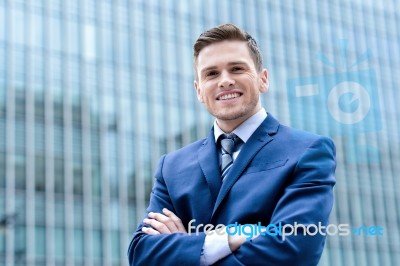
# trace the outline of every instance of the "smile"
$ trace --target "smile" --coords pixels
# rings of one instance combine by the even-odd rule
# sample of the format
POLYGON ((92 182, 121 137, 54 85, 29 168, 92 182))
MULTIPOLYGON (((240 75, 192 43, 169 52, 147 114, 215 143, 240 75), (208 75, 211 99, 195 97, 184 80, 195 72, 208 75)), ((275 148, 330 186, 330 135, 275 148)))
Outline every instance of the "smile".
POLYGON ((217 100, 228 100, 240 97, 243 94, 239 93, 228 93, 230 94, 225 94, 217 98, 217 100))

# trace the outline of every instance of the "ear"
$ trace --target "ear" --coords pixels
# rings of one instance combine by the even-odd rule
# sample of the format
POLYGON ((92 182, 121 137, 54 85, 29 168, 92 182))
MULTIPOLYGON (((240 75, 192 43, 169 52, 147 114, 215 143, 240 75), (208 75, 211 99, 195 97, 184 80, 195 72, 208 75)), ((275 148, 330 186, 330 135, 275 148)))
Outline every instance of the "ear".
POLYGON ((202 103, 204 102, 201 92, 201 89, 199 84, 198 81, 194 80, 194 85, 196 92, 197 97, 199 102, 202 103))
POLYGON ((263 69, 260 73, 259 75, 260 81, 260 87, 259 89, 261 93, 263 93, 267 92, 269 88, 268 73, 267 69, 263 69))

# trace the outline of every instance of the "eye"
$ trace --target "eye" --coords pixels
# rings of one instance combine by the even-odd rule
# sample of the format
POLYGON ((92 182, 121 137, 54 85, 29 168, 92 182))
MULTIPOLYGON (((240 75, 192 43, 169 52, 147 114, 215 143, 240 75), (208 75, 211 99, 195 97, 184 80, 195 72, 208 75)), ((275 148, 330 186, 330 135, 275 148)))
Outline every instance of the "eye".
POLYGON ((215 76, 219 73, 216 71, 211 71, 207 73, 206 76, 210 77, 215 76))
POLYGON ((239 72, 244 70, 244 68, 240 66, 234 66, 236 67, 232 67, 232 71, 235 72, 239 72))

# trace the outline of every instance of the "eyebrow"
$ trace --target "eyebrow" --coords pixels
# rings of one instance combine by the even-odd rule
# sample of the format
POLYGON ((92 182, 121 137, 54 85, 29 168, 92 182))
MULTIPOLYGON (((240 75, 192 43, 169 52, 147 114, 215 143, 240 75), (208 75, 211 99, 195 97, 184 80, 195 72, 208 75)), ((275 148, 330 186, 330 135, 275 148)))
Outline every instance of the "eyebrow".
MULTIPOLYGON (((247 65, 245 66, 249 65, 245 62, 243 61, 232 61, 234 62, 230 62, 229 61, 228 66, 237 65, 247 65)), ((217 66, 210 66, 208 67, 207 67, 201 70, 200 73, 202 74, 208 71, 212 70, 217 69, 217 66)))

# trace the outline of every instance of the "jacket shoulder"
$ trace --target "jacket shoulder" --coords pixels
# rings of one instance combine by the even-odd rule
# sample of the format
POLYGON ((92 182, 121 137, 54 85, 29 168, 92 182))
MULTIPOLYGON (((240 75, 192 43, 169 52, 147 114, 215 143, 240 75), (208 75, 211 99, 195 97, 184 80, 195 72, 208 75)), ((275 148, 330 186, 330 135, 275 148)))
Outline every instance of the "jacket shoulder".
POLYGON ((194 153, 199 150, 202 146, 207 140, 208 139, 204 138, 202 139, 201 139, 186 145, 174 151, 170 152, 165 155, 168 157, 175 157, 186 156, 189 154, 194 153))

